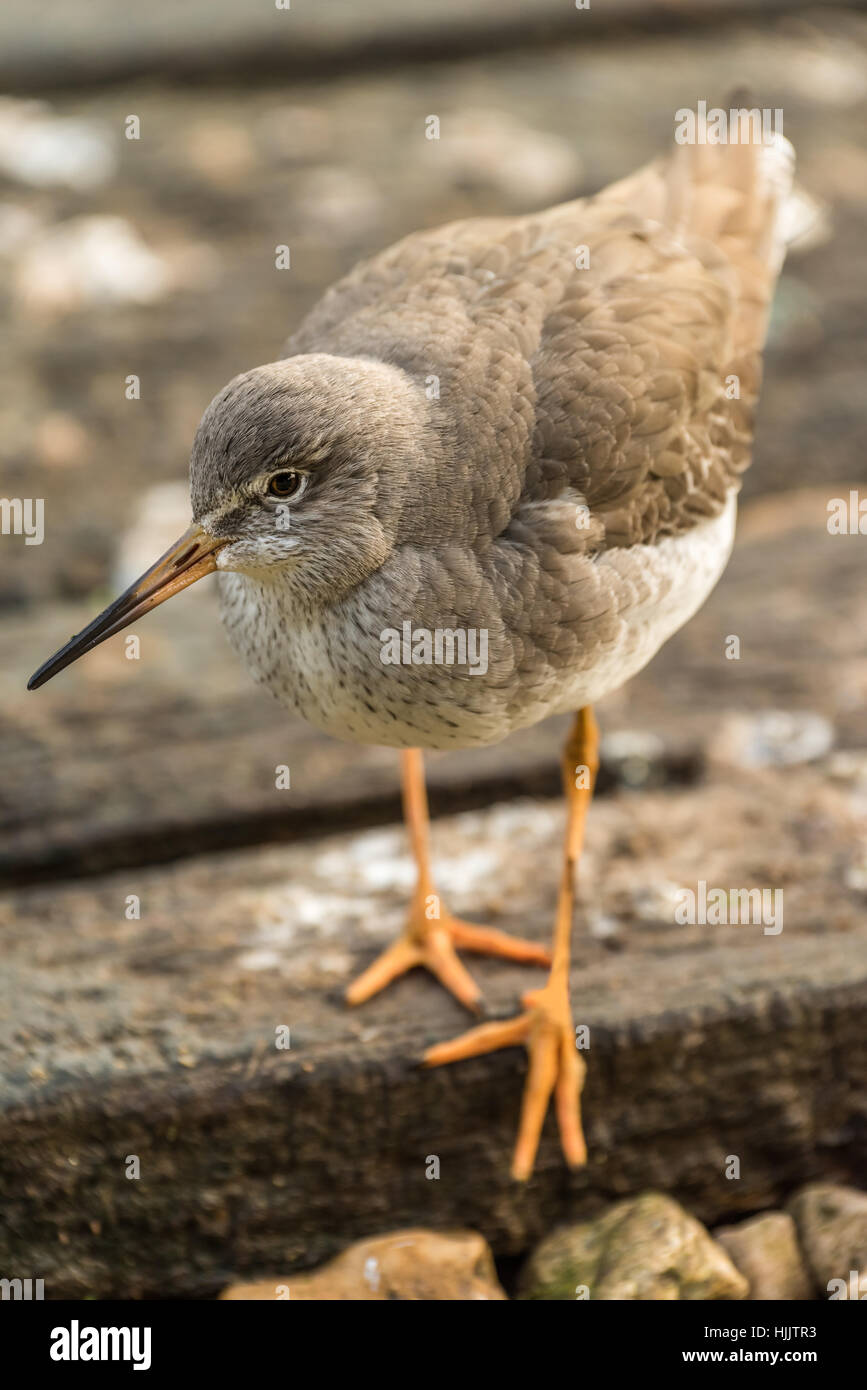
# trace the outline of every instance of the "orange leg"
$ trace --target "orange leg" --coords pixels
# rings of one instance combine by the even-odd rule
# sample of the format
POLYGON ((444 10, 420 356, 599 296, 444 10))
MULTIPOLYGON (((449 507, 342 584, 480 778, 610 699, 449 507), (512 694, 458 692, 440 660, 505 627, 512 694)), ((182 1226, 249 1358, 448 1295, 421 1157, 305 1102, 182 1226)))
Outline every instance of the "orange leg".
POLYGON ((468 923, 453 916, 443 908, 433 886, 429 857, 429 820, 422 752, 416 748, 402 752, 402 781, 404 812, 418 873, 417 882, 403 934, 374 961, 347 989, 345 999, 352 1005, 364 1002, 392 981, 416 966, 426 967, 468 1009, 478 1013, 482 992, 459 958, 457 949, 501 957, 519 962, 549 965, 551 960, 549 952, 540 944, 511 937, 505 932, 468 923))
POLYGON ((425 1053, 424 1065, 435 1066, 522 1043, 526 1044, 530 1059, 511 1174, 518 1180, 527 1180, 532 1172, 547 1108, 553 1092, 563 1151, 569 1166, 579 1166, 587 1160, 581 1120, 580 1099, 586 1067, 576 1047, 569 994, 569 965, 575 870, 583 843, 586 817, 598 768, 598 729, 590 706, 579 711, 563 754, 563 771, 568 810, 563 863, 555 921, 553 960, 547 984, 523 996, 524 1013, 509 1021, 484 1024, 451 1041, 434 1046, 425 1053))

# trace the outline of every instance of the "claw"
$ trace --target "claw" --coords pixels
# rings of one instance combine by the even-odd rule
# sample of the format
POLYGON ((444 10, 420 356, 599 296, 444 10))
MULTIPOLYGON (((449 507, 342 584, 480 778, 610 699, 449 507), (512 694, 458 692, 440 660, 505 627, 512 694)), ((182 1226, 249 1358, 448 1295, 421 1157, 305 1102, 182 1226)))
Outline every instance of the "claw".
POLYGON ((483 994, 457 953, 458 948, 524 963, 549 964, 550 954, 537 943, 511 937, 505 932, 464 922, 445 914, 441 919, 429 921, 414 902, 406 932, 382 953, 346 990, 345 999, 351 1006, 363 1003, 412 968, 420 966, 428 969, 459 1002, 472 1012, 481 1012, 483 994))
POLYGON ((423 1055, 423 1065, 430 1067, 446 1064, 523 1043, 527 1046, 530 1059, 511 1174, 516 1180, 526 1181, 532 1173, 547 1109, 553 1092, 563 1151, 569 1165, 577 1168, 586 1162, 586 1147, 581 1124, 580 1097, 586 1067, 576 1051, 568 994, 559 982, 552 981, 542 989, 528 992, 524 998, 529 1010, 511 1020, 483 1024, 451 1040, 432 1046, 423 1055))
POLYGON ((441 1065, 494 1051, 506 1047, 518 1045, 526 1041, 532 1024, 532 1016, 528 1014, 505 1022, 488 1022, 468 1031, 457 1038, 433 1046, 426 1051, 422 1059, 422 1065, 430 1067, 441 1065))

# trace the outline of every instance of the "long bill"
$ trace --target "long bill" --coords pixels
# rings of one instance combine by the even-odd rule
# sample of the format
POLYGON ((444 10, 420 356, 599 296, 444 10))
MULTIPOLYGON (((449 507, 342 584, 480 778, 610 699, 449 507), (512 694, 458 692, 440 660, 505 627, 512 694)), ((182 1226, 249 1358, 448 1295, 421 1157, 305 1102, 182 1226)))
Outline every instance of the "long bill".
POLYGON ((28 682, 28 690, 36 689, 86 653, 180 591, 217 568, 216 553, 227 541, 212 536, 197 524, 193 524, 167 552, 113 603, 39 668, 28 682))

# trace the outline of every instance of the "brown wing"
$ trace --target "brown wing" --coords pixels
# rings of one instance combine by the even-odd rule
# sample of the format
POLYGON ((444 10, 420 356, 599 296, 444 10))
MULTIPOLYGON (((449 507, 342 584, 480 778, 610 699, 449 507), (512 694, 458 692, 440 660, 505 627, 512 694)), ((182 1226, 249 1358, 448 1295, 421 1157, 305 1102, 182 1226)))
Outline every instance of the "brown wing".
POLYGON ((545 525, 545 503, 556 503, 558 529, 563 498, 580 498, 591 509, 583 549, 628 545, 685 530, 719 509, 748 461, 767 309, 782 255, 775 227, 786 180, 760 147, 686 147, 593 199, 561 206, 529 218, 473 220, 415 234, 361 265, 327 294, 286 346, 286 353, 320 351, 382 358, 437 386, 429 417, 440 455, 440 479, 451 489, 454 504, 446 518, 452 537, 479 543, 526 528, 528 506, 537 525, 545 525))
MULTIPOLYGON (((581 494, 604 529, 604 545, 630 545, 677 533, 718 512, 748 462, 768 308, 782 257, 778 212, 791 178, 790 146, 683 147, 668 161, 650 167, 587 204, 582 226, 590 260, 547 321, 533 363, 538 395, 535 457, 524 488, 526 497, 552 497, 567 483, 581 494)), ((569 210, 553 212, 558 222, 569 210)))

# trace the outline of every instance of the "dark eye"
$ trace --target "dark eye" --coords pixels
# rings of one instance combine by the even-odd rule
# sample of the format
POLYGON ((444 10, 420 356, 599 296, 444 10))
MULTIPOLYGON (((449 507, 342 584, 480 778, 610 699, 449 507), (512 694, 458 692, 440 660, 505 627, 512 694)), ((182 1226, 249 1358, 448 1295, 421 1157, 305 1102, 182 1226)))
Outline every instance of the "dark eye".
POLYGON ((296 471, 287 470, 275 474, 268 480, 268 490, 269 494, 282 500, 286 500, 298 494, 303 487, 305 480, 304 475, 296 471))

